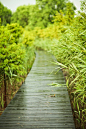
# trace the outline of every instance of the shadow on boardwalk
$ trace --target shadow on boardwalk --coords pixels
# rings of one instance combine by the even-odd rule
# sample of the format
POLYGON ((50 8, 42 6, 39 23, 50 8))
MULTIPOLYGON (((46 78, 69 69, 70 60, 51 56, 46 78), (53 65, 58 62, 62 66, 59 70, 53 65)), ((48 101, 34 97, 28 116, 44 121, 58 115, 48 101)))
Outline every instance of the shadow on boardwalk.
POLYGON ((75 129, 75 127, 72 114, 70 102, 68 94, 67 87, 66 88, 64 77, 61 70, 58 73, 52 72, 54 70, 58 67, 50 62, 52 62, 56 59, 50 54, 42 51, 38 51, 36 54, 36 59, 31 70, 26 79, 24 84, 21 87, 10 103, 7 107, 3 113, 0 117, 0 129, 75 129), (54 84, 52 83, 56 83, 63 84, 56 87, 48 84, 54 84))

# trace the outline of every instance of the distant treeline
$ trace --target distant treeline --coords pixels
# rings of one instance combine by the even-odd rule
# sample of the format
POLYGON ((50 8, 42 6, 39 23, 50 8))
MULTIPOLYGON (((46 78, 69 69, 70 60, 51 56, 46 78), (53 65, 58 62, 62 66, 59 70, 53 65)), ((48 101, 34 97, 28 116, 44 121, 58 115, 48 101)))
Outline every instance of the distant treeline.
POLYGON ((12 14, 11 10, 7 9, 0 1, 0 11, 1 25, 6 25, 6 24, 11 22, 14 23, 19 23, 20 26, 25 27, 27 25, 29 25, 31 28, 38 27, 44 28, 53 23, 53 18, 54 20, 53 15, 54 17, 57 11, 60 12, 62 10, 65 16, 67 13, 67 5, 69 2, 72 6, 72 10, 70 10, 73 16, 74 16, 74 11, 76 8, 73 3, 71 3, 67 0, 53 0, 55 1, 51 0, 47 1, 48 0, 43 1, 45 0, 36 0, 36 4, 34 5, 27 5, 19 6, 16 11, 12 14))
POLYGON ((0 24, 2 25, 6 25, 6 24, 11 22, 12 13, 11 10, 6 7, 0 2, 0 24))

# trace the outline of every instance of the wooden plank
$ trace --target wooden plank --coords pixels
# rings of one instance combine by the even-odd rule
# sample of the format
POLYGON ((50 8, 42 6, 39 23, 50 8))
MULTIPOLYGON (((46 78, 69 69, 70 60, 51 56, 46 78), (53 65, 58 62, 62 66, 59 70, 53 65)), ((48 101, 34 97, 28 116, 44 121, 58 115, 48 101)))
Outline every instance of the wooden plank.
POLYGON ((3 113, 0 117, 0 129, 47 129, 45 128, 50 129, 75 129, 75 127, 72 112, 69 98, 67 88, 66 86, 64 77, 61 70, 57 73, 56 74, 57 68, 58 67, 60 67, 52 63, 55 59, 56 58, 52 55, 48 53, 42 51, 38 51, 36 54, 36 58, 32 68, 26 79, 24 84, 21 87, 17 93, 11 101, 3 113), (60 84, 56 87, 48 84, 54 84, 52 83, 56 83, 60 84))

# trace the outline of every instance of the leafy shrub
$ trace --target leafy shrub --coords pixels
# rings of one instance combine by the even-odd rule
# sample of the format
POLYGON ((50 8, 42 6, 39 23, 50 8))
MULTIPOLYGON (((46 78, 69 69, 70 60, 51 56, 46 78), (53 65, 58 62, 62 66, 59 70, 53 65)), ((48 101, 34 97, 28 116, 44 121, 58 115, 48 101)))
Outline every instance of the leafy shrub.
MULTIPOLYGON (((24 78, 29 71, 32 65, 34 58, 34 53, 33 44, 31 47, 30 45, 32 42, 33 38, 29 37, 28 41, 27 39, 28 35, 23 34, 22 28, 17 24, 10 24, 5 27, 1 26, 0 29, 0 72, 1 70, 0 77, 1 81, 0 82, 0 88, 4 89, 3 96, 4 107, 8 106, 7 105, 7 97, 6 93, 8 93, 8 92, 7 88, 10 87, 11 95, 12 93, 14 88, 12 88, 12 86, 14 87, 13 83, 15 80, 15 85, 19 82, 24 81, 24 78), (19 41, 19 37, 22 35, 23 35, 22 41, 20 43, 19 41)), ((2 92, 1 95, 2 97, 2 92)))
POLYGON ((7 28, 1 27, 0 30, 0 34, 1 32, 0 37, 0 68, 2 72, 9 76, 13 76, 10 74, 17 74, 21 71, 22 71, 23 66, 22 66, 24 58, 23 58, 25 54, 24 50, 22 50, 21 45, 22 44, 16 44, 15 42, 15 38, 11 34, 7 28))
POLYGON ((20 37, 23 32, 23 28, 21 26, 20 27, 18 23, 10 23, 12 24, 7 24, 7 26, 6 26, 9 31, 11 34, 11 36, 12 34, 15 39, 15 43, 18 44, 19 37, 20 37))
POLYGON ((35 41, 35 36, 34 35, 31 31, 27 31, 25 30, 23 34, 20 38, 20 42, 22 42, 24 44, 26 48, 33 45, 34 39, 35 41))

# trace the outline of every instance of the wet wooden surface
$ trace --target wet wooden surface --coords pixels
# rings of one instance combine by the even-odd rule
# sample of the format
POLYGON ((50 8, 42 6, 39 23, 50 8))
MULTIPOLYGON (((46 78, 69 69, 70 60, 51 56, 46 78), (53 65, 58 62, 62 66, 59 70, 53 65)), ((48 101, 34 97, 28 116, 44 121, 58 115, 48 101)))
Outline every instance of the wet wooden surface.
POLYGON ((57 73, 56 74, 57 68, 57 67, 59 67, 52 63, 55 59, 51 54, 42 51, 38 51, 36 54, 36 59, 31 70, 26 79, 24 84, 21 87, 10 103, 7 107, 3 113, 0 117, 0 129, 75 129, 71 107, 69 98, 67 88, 65 84, 65 80, 61 70, 57 73), (55 83, 59 84, 55 87, 52 85, 55 83))

